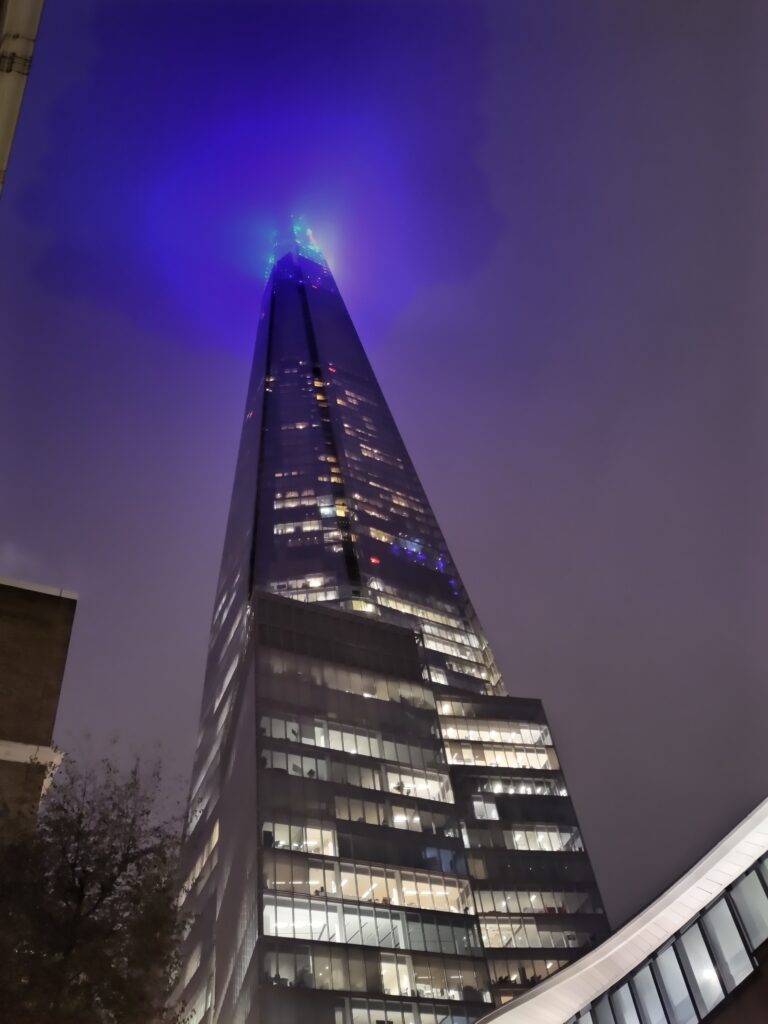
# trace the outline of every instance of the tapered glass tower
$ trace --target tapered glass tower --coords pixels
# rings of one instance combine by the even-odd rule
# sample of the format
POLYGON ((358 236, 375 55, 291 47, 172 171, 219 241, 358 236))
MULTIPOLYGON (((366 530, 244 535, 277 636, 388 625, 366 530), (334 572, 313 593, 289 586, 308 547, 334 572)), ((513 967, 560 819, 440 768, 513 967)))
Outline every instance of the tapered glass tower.
POLYGON ((296 224, 291 244, 272 267, 262 307, 213 622, 189 811, 183 908, 193 920, 185 944, 183 994, 197 1021, 207 1024, 468 1024, 575 958, 607 932, 600 901, 540 702, 507 694, 449 551, 328 267, 309 233, 296 224))

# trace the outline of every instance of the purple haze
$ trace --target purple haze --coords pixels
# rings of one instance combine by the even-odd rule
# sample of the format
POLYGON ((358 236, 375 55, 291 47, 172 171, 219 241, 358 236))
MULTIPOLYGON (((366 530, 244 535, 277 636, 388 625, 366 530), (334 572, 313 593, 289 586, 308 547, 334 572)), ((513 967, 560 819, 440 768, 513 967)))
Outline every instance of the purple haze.
POLYGON ((323 245, 513 692, 544 698, 609 912, 616 923, 650 899, 766 794, 766 412, 766 7, 761 3, 516 1, 292 3, 48 1, 0 211, 0 320, 4 350, 0 573, 76 589, 80 598, 57 730, 58 743, 73 750, 118 733, 127 749, 161 747, 175 772, 190 771, 209 623, 269 234, 289 212, 304 214, 323 245))

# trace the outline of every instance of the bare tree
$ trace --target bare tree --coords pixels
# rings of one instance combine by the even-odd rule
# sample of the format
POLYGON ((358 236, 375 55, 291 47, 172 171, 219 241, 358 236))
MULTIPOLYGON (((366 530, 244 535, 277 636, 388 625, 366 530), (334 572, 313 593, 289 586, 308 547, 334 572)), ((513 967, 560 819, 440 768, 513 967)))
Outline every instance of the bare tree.
POLYGON ((2 1018, 17 1024, 173 1024, 182 1020, 181 1010, 165 1008, 178 968, 178 946, 183 925, 177 912, 180 818, 161 812, 161 770, 143 773, 138 762, 126 772, 107 759, 90 769, 80 768, 71 758, 65 758, 34 822, 15 832, 0 847, 0 1005, 2 1018))

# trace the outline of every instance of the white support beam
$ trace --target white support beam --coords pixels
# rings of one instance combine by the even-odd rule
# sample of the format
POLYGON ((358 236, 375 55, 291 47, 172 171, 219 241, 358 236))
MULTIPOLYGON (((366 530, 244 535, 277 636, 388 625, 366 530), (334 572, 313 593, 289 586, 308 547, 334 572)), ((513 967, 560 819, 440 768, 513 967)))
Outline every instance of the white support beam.
POLYGON ((687 873, 654 902, 617 932, 571 966, 563 969, 524 995, 483 1017, 480 1024, 564 1024, 640 965, 745 872, 768 851, 768 799, 766 799, 687 873))

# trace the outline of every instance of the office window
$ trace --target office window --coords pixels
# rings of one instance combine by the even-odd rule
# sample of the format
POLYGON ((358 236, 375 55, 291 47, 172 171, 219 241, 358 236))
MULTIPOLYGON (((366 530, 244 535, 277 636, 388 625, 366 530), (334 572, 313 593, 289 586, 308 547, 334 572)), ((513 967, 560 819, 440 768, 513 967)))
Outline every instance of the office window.
POLYGON ((475 817, 479 820, 499 820, 499 815, 498 810, 494 801, 475 797, 472 802, 475 817))
POLYGON ((322 854, 329 856, 338 856, 335 830, 310 826, 265 822, 262 828, 262 843, 265 848, 286 849, 322 854))

